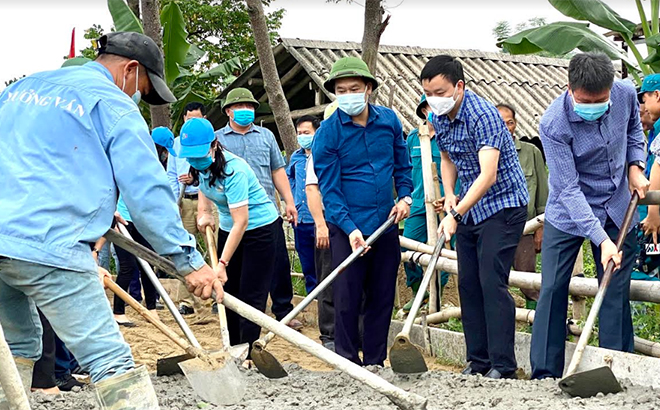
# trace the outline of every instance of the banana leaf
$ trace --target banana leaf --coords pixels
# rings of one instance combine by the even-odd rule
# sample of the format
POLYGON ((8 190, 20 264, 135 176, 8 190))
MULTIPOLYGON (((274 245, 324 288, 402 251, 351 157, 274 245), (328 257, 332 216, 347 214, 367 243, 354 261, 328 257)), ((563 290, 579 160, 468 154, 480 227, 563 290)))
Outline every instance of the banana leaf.
POLYGON ((567 16, 579 21, 588 21, 599 26, 625 35, 632 36, 636 28, 636 24, 628 20, 623 18, 606 4, 600 0, 548 0, 558 11, 567 16))
POLYGON ((137 18, 124 0, 108 0, 107 2, 109 10, 113 19, 113 23, 116 31, 120 31, 137 32, 143 34, 143 28, 138 18, 137 18))
POLYGON ((565 22, 556 22, 547 25, 523 31, 503 40, 497 45, 512 54, 531 54, 546 51, 558 55, 564 55, 576 49, 583 51, 598 51, 604 53, 614 60, 619 59, 636 68, 638 63, 626 55, 619 47, 602 36, 590 30, 587 23, 565 22))
POLYGON ((225 78, 231 76, 233 76, 236 71, 241 71, 241 66, 239 57, 234 57, 212 68, 199 76, 200 79, 204 79, 218 77, 225 78))
POLYGON ((160 16, 163 29, 163 51, 165 63, 165 74, 167 83, 171 84, 180 74, 179 66, 185 63, 190 45, 187 41, 187 32, 184 18, 180 8, 177 2, 171 1, 164 6, 160 16))

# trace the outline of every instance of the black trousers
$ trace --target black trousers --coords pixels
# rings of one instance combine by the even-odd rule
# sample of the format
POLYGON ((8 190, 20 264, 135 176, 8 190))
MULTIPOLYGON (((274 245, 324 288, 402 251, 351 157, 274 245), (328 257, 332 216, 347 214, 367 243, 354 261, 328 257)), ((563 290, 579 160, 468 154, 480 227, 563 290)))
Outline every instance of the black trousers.
MULTIPOLYGON (((382 365, 387 355, 387 340, 393 309, 397 274, 401 256, 397 229, 392 228, 378 239, 367 253, 358 259, 333 282, 335 314, 335 347, 336 353, 360 365, 382 365), (364 297, 364 334, 362 343, 363 361, 357 356, 360 344, 359 319, 364 297)), ((332 259, 332 267, 335 268, 352 253, 348 236, 336 226, 329 224, 332 259)))
POLYGON ((278 321, 282 319, 293 310, 292 297, 293 299, 293 291, 291 277, 291 267, 286 244, 285 234, 282 226, 283 222, 280 217, 275 223, 277 228, 276 235, 274 240, 275 244, 273 251, 275 255, 274 266, 270 288, 270 294, 272 302, 272 312, 278 321))
MULTIPOLYGON (((277 231, 281 231, 281 224, 276 221, 266 226, 246 231, 227 267, 228 280, 224 287, 227 292, 237 297, 242 301, 263 312, 265 311, 274 268, 277 231)), ((250 343, 250 345, 259 338, 261 329, 258 325, 251 322, 232 311, 227 309, 227 321, 231 344, 236 345, 243 343, 250 343)), ((230 233, 219 230, 218 249, 220 255, 230 233)))
POLYGON ((515 325, 515 304, 508 288, 508 280, 516 249, 521 237, 527 214, 526 206, 512 208, 506 208, 478 224, 470 217, 463 223, 458 225, 456 236, 459 278, 459 293, 461 301, 462 318, 467 350, 467 361, 474 370, 484 372, 493 368, 504 374, 515 371, 517 367, 514 351, 515 325))
MULTIPOLYGON (((137 271, 141 274, 142 286, 145 296, 145 301, 147 309, 152 310, 156 308, 157 292, 152 282, 142 269, 136 257, 127 251, 117 246, 115 248, 119 262, 119 271, 115 282, 124 290, 128 291, 130 285, 137 271)), ((139 233, 133 223, 129 221, 127 229, 134 240, 140 244, 152 250, 153 249, 143 236, 139 233)), ((113 306, 113 313, 117 315, 125 314, 125 303, 115 294, 113 306)))
MULTIPOLYGON (((542 284, 533 327, 530 355, 533 379, 540 379, 549 377, 556 378, 562 377, 565 361, 566 322, 570 281, 574 264, 580 249, 585 239, 559 230, 546 221, 544 229, 542 260, 542 284)), ((599 314, 599 342, 601 347, 621 351, 632 352, 634 348, 634 337, 629 299, 631 273, 637 254, 637 230, 633 229, 626 237, 623 246, 623 258, 620 270, 616 271, 612 277, 599 314)), ((600 247, 591 243, 599 283, 604 273, 601 261, 600 247)), ((615 242, 620 230, 609 217, 604 227, 609 237, 615 242)))
MULTIPOLYGON (((333 286, 331 285, 318 295, 318 318, 320 334, 320 340, 324 342, 334 341, 335 321, 335 315, 333 299, 333 286)), ((319 285, 332 271, 332 257, 330 249, 320 249, 315 247, 314 252, 317 281, 319 285)))
POLYGON ((35 364, 33 369, 32 384, 32 388, 43 389, 52 388, 56 386, 55 373, 55 363, 56 355, 55 334, 52 327, 40 310, 38 311, 43 331, 42 340, 42 354, 40 359, 35 364))

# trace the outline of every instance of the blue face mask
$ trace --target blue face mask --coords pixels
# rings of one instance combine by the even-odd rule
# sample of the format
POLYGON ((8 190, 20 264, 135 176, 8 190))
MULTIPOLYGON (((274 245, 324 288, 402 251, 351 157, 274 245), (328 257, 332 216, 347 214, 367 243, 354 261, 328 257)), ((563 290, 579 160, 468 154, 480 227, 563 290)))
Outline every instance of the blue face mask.
POLYGON ((428 113, 427 119, 430 124, 432 121, 433 112, 432 111, 428 113))
POLYGON ((582 118, 587 121, 594 121, 598 119, 608 111, 610 104, 610 100, 600 103, 576 103, 573 96, 573 106, 574 112, 582 118))
POLYGON ((254 121, 255 117, 254 110, 250 109, 234 109, 234 122, 241 126, 246 126, 250 124, 254 121))
POLYGON ((304 149, 310 149, 312 145, 314 135, 299 134, 297 137, 298 142, 300 146, 304 149))
MULTIPOLYGON (((141 100, 141 93, 138 88, 139 68, 139 66, 137 66, 136 71, 136 85, 135 89, 136 89, 134 94, 132 94, 131 98, 136 105, 140 105, 139 104, 141 100)), ((122 91, 124 91, 126 80, 126 78, 124 78, 124 82, 122 87, 122 91)))
POLYGON ((199 158, 187 158, 187 160, 191 166, 195 169, 199 171, 203 171, 209 168, 213 163, 213 159, 210 155, 205 157, 199 158))
POLYGON ((350 116, 356 116, 363 112, 367 104, 366 99, 366 91, 363 93, 354 93, 337 95, 338 108, 350 116))

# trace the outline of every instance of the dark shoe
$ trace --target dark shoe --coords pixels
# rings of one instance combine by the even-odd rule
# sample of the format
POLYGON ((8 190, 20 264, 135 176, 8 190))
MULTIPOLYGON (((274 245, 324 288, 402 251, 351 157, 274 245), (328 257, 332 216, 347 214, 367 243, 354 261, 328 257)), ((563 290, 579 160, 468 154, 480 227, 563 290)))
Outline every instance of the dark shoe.
POLYGON ((180 305, 179 308, 179 313, 183 315, 190 315, 195 313, 195 312, 194 308, 186 305, 180 305))
POLYGON ((477 371, 474 369, 469 365, 466 367, 465 367, 461 374, 466 375, 476 375, 478 374, 483 375, 487 372, 485 371, 477 371))
POLYGON ((292 319, 288 324, 287 322, 287 326, 293 329, 298 331, 302 329, 304 326, 302 322, 301 322, 297 319, 292 319))
POLYGON ((135 323, 131 322, 118 322, 117 320, 117 324, 121 327, 125 327, 130 328, 137 327, 137 325, 135 323))
POLYGON ((508 373, 503 374, 501 373, 497 370, 493 368, 492 367, 484 376, 484 377, 494 379, 516 379, 518 378, 515 371, 508 373))
POLYGON ((212 306, 212 313, 214 314, 218 314, 218 307, 217 302, 214 302, 212 306))
POLYGON ((80 382, 70 375, 65 376, 57 379, 56 382, 57 385, 61 391, 70 391, 76 386, 82 388, 86 384, 80 382))

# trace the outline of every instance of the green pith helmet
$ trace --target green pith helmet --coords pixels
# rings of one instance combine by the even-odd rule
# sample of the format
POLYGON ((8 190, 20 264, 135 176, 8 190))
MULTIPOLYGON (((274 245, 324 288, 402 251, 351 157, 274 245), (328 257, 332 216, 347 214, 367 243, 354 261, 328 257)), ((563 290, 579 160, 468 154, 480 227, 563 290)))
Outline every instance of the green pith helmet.
POLYGON ((61 67, 80 66, 85 64, 88 62, 92 61, 92 60, 85 57, 73 57, 75 58, 70 58, 65 60, 63 63, 61 67))
POLYGON ((235 88, 229 92, 222 106, 222 110, 234 104, 246 102, 253 103, 255 110, 259 107, 260 103, 255 99, 253 95, 248 89, 244 88, 235 88))
POLYGON ((378 87, 378 83, 374 76, 371 74, 367 65, 362 59, 355 57, 345 57, 336 61, 333 65, 328 78, 324 83, 324 88, 331 93, 335 93, 334 86, 335 80, 339 78, 354 77, 363 77, 367 82, 372 82, 374 91, 378 87))
POLYGON ((420 101, 417 107, 416 112, 417 116, 423 120, 427 119, 423 112, 422 111, 423 108, 429 104, 426 100, 426 95, 422 94, 420 101))

